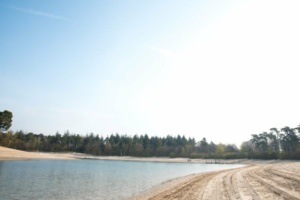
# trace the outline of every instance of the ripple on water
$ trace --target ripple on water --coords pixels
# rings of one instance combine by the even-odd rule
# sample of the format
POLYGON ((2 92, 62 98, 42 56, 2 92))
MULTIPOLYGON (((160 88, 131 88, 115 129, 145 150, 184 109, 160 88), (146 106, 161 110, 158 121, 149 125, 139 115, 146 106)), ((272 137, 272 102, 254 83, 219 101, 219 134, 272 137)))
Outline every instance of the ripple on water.
POLYGON ((140 193, 168 180, 195 173, 219 170, 238 167, 243 165, 211 165, 183 163, 165 163, 143 162, 116 161, 94 160, 33 160, 31 161, 0 161, 0 189, 1 199, 124 199, 140 193))

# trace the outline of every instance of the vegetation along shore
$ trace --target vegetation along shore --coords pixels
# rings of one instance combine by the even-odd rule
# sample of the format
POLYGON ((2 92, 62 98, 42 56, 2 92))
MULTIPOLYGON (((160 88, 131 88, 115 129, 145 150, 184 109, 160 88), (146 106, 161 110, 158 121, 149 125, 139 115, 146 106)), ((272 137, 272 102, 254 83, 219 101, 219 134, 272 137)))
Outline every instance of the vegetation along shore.
POLYGON ((204 136, 202 140, 197 142, 194 138, 187 138, 183 135, 173 136, 169 135, 165 137, 149 136, 147 134, 130 136, 126 135, 112 134, 104 138, 104 137, 91 133, 84 136, 77 134, 72 134, 68 131, 63 134, 57 133, 53 135, 35 134, 31 132, 27 133, 20 131, 12 132, 14 131, 0 132, 0 145, 20 150, 46 152, 71 152, 89 154, 99 156, 114 156, 157 157, 172 157, 170 158, 181 157, 195 159, 195 158, 212 159, 300 159, 300 126, 295 128, 285 127, 281 129, 271 128, 270 131, 252 135, 249 141, 243 142, 239 148, 233 144, 216 144, 212 141, 208 142, 204 136))

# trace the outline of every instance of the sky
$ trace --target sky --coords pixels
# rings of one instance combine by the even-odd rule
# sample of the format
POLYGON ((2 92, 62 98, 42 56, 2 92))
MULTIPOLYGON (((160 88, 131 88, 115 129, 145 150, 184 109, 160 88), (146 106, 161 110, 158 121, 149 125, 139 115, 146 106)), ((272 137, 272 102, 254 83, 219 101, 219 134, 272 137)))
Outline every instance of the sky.
POLYGON ((229 1, 215 0, 207 1, 201 0, 181 1, 177 0, 115 1, 75 1, 1 0, 0 6, 0 110, 13 111, 13 123, 11 129, 50 135, 67 132, 85 135, 92 132, 104 137, 113 133, 124 135, 147 134, 151 136, 183 135, 194 138, 199 142, 203 137, 215 143, 235 144, 239 146, 242 142, 250 139, 252 134, 258 134, 273 127, 281 128, 285 126, 295 127, 300 124, 300 97, 299 93, 300 49, 300 0, 253 0, 229 1))

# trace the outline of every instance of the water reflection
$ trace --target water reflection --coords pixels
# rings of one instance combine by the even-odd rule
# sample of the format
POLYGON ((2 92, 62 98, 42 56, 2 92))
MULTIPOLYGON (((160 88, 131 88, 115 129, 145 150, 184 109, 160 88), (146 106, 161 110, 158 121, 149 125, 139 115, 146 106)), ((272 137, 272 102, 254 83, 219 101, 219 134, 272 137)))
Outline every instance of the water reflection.
POLYGON ((50 160, 36 160, 34 161, 18 161, 0 162, 0 189, 1 199, 125 199, 142 192, 158 184, 170 179, 198 172, 209 171, 220 169, 224 169, 238 166, 226 165, 206 165, 198 164, 166 163, 135 162, 117 161, 85 160, 52 161, 50 160))
POLYGON ((0 177, 2 173, 2 166, 3 164, 1 160, 0 163, 0 177))

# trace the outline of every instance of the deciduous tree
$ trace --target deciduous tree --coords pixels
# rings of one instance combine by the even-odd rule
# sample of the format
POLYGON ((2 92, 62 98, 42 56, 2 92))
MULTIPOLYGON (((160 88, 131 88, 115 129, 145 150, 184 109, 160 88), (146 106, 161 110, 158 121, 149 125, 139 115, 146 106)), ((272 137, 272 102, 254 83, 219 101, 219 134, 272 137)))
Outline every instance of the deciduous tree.
POLYGON ((5 131, 9 129, 11 127, 12 123, 12 119, 13 115, 12 112, 5 110, 2 112, 0 112, 0 131, 4 130, 5 131))

